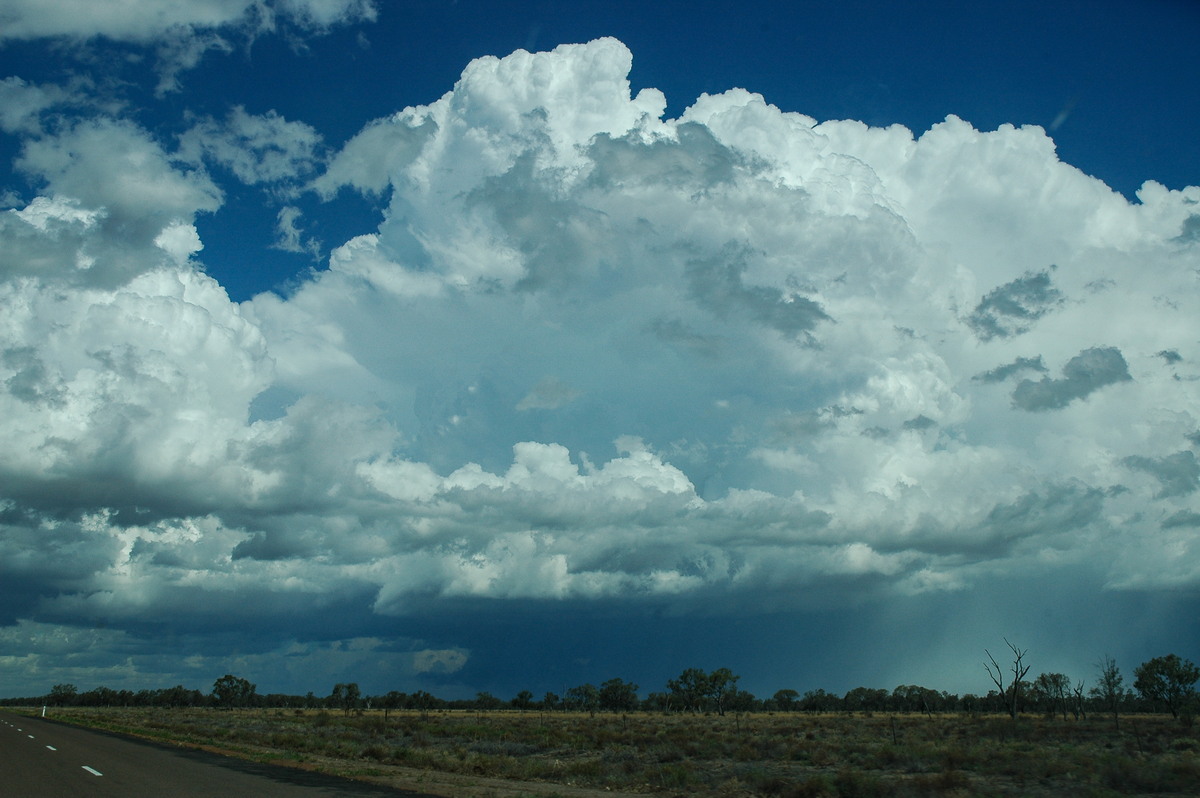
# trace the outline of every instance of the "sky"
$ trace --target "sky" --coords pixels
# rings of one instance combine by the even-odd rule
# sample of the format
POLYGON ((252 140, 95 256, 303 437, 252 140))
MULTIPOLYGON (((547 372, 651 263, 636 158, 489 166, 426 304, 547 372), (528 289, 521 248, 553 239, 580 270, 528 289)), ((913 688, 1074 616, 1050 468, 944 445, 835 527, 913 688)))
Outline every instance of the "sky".
POLYGON ((0 0, 0 696, 41 695, 53 685, 202 688, 231 672, 269 692, 326 694, 336 682, 356 681, 366 693, 426 690, 446 698, 554 691, 619 677, 654 692, 687 667, 730 667, 750 692, 920 685, 963 693, 989 690, 985 656, 1019 644, 1033 669, 1091 682, 1105 654, 1125 669, 1169 652, 1200 660, 1200 66, 1194 58, 1200 7, 1190 2, 493 3, 348 0, 131 0, 113 7, 77 0, 0 0))

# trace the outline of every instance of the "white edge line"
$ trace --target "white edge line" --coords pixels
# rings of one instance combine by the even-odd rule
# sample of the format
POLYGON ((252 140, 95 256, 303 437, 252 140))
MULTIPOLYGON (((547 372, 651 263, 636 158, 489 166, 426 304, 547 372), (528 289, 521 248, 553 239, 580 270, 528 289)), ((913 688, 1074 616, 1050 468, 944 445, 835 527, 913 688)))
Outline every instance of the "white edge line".
POLYGON ((86 765, 81 768, 91 773, 96 776, 102 776, 103 774, 89 766, 86 765))

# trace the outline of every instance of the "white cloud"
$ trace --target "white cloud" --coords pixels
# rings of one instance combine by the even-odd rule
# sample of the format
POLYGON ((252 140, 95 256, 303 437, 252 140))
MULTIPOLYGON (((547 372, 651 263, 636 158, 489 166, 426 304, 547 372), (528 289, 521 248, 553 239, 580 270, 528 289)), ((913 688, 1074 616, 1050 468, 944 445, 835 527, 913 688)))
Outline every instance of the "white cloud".
POLYGON ((297 183, 313 170, 322 138, 313 128, 301 122, 288 121, 274 111, 261 115, 248 114, 241 106, 232 109, 223 124, 209 118, 199 122, 182 136, 180 142, 180 156, 196 164, 208 159, 232 171, 239 180, 250 185, 261 184, 297 183))
MULTIPOLYGON (((319 306, 330 308, 342 351, 373 374, 372 392, 406 398, 396 421, 414 435, 412 452, 448 469, 474 455, 498 464, 506 429, 570 443, 581 459, 603 444, 590 430, 615 435, 652 429, 658 449, 705 486, 763 485, 830 519, 829 536, 948 552, 980 546, 1000 555, 987 514, 1036 493, 1046 481, 1080 479, 1104 490, 1119 482, 1119 465, 1102 476, 1093 465, 1099 451, 1113 464, 1128 450, 1162 444, 1136 435, 1079 445, 1090 434, 1106 435, 1114 412, 1151 412, 1163 401, 1195 424, 1195 403, 1166 386, 1166 374, 1138 374, 1147 355, 1186 339, 1187 320, 1113 326, 1112 294, 1088 289, 1101 275, 1140 297, 1132 303, 1151 315, 1156 290, 1138 283, 1139 264, 1151 258, 1171 289, 1194 295, 1178 266, 1190 256, 1163 238, 1176 234, 1197 189, 1172 194, 1147 185, 1144 205, 1133 205, 1055 157, 1052 143, 1039 129, 1004 126, 988 134, 952 117, 918 139, 902 128, 876 129, 782 113, 744 90, 703 97, 678 120, 664 120, 653 94, 630 98, 623 47, 609 40, 549 53, 476 61, 447 97, 369 125, 316 183, 328 195, 341 184, 378 194, 389 174, 392 207, 379 233, 340 250, 332 269, 292 299, 305 314, 291 323, 289 305, 273 303, 267 336, 294 335, 319 306), (1004 364, 1063 364, 1064 378, 1025 382, 1055 395, 1060 419, 1018 417, 1034 387, 1002 385, 1004 364), (365 318, 358 311, 369 298, 406 309, 365 318), (452 377, 438 376, 431 348, 453 354, 452 377), (1082 364, 1111 353, 1125 366, 1098 370, 1082 364), (1128 384, 1118 401, 1097 390, 1120 381, 1128 384), (548 415, 532 425, 519 416, 534 408, 548 415), (386 350, 369 340, 370 330, 390 342, 386 350)), ((962 578, 939 572, 928 554, 903 562, 927 584, 962 584, 962 578)), ((469 590, 502 589, 500 574, 484 570, 469 590)), ((1085 523, 1108 529, 1102 513, 1085 523)))
POLYGON ((340 25, 374 21, 377 13, 375 0, 124 0, 118 3, 98 3, 87 0, 57 0, 47 3, 40 0, 7 0, 0 9, 0 40, 63 39, 78 45, 100 39, 156 46, 157 96, 180 90, 179 74, 195 67, 209 51, 230 53, 238 40, 251 41, 261 34, 293 29, 304 35, 320 35, 340 25))
MULTIPOLYGON (((222 164, 248 184, 299 186, 316 163, 320 140, 313 129, 272 114, 197 124, 174 155, 128 122, 84 121, 26 143, 19 166, 42 184, 39 199, 1 215, 0 424, 5 573, 43 586, 28 611, 56 618, 140 618, 169 606, 192 617, 232 607, 260 619, 348 606, 413 617, 441 601, 621 601, 657 605, 798 608, 810 602, 965 590, 980 580, 1067 574, 1120 587, 1195 586, 1197 501, 1197 242, 1185 236, 1200 188, 1172 191, 1148 182, 1134 204, 1056 158, 1052 141, 1037 127, 979 131, 953 116, 924 134, 785 114, 746 90, 702 97, 678 119, 665 119, 659 92, 629 92, 630 52, 612 39, 477 61, 439 101, 368 124, 310 185, 325 198, 345 187, 389 198, 380 229, 334 248, 328 267, 285 297, 267 293, 239 306, 188 260, 201 244, 193 222, 222 200, 198 159, 222 164)), ((453 640, 416 644, 401 657, 413 673, 456 673, 475 661, 453 640)), ((278 217, 281 246, 309 247, 291 204, 278 217)), ((315 24, 345 6, 309 6, 315 24)))
POLYGON ((537 383, 529 394, 524 397, 516 406, 517 410, 557 409, 579 398, 583 394, 554 377, 546 377, 537 383))
POLYGON ((303 27, 322 29, 359 20, 372 21, 376 18, 377 10, 374 0, 282 0, 278 4, 279 12, 292 17, 303 27))
POLYGON ((298 222, 302 215, 302 211, 294 206, 285 206, 278 212, 276 229, 277 239, 275 247, 284 251, 299 253, 307 253, 315 258, 320 255, 320 242, 313 238, 304 238, 298 222))
POLYGON ((16 166, 27 175, 43 180, 51 193, 75 198, 89 206, 106 208, 111 216, 129 221, 187 216, 201 210, 215 210, 220 200, 220 193, 203 173, 184 172, 176 168, 170 156, 142 130, 129 122, 102 119, 79 123, 60 134, 26 141, 16 166))
POLYGON ((461 649, 446 649, 440 650, 427 649, 413 653, 413 670, 417 673, 454 673, 462 669, 469 658, 469 652, 461 649))
POLYGON ((251 0, 132 0, 115 4, 99 5, 88 0, 60 0, 51 4, 34 0, 9 0, 0 12, 0 38, 23 39, 58 36, 85 39, 96 36, 126 41, 145 42, 179 29, 204 30, 233 25, 254 24, 268 29, 273 28, 277 18, 287 19, 303 27, 320 29, 359 20, 374 20, 376 12, 372 0, 282 0, 278 2, 251 0))
POLYGON ((40 130, 39 117, 42 112, 64 100, 67 94, 61 87, 50 85, 32 85, 18 77, 12 76, 0 81, 0 130, 10 133, 34 133, 40 130))
POLYGON ((69 199, 58 197, 53 198, 37 197, 25 209, 9 211, 15 216, 33 227, 40 232, 46 232, 54 226, 78 226, 84 229, 94 226, 97 220, 105 214, 101 211, 78 208, 78 203, 69 199))
POLYGON ((418 156, 428 137, 436 126, 430 119, 420 119, 407 115, 398 115, 393 119, 376 120, 358 133, 333 157, 327 169, 313 181, 313 187, 325 199, 331 198, 341 187, 351 187, 363 193, 379 195, 389 187, 389 178, 418 156))
POLYGON ((41 194, 18 217, 37 228, 37 234, 10 221, 5 224, 12 235, 1 261, 9 274, 36 273, 41 279, 110 286, 168 262, 175 263, 198 248, 199 241, 188 231, 197 213, 215 211, 222 203, 222 193, 202 171, 186 171, 143 130, 128 122, 102 118, 67 126, 56 134, 26 140, 16 166, 39 184, 41 194))
POLYGON ((155 90, 157 98, 181 90, 180 75, 185 72, 196 67, 210 51, 227 54, 233 51, 233 45, 221 35, 213 31, 196 31, 188 27, 172 27, 158 34, 158 43, 156 47, 158 80, 155 90))
MULTIPOLYGON (((169 494, 192 479, 198 495, 209 494, 225 477, 240 483, 236 465, 226 464, 231 437, 244 436, 248 402, 269 383, 271 365, 259 332, 242 320, 217 283, 188 269, 148 272, 119 289, 94 289, 66 294, 28 279, 0 284, 8 314, 0 333, 0 351, 28 353, 18 360, 10 358, 7 378, 22 380, 23 393, 0 393, 4 434, 13 446, 6 447, 2 467, 14 480, 51 485, 65 479, 87 484, 114 478, 145 487, 158 483, 169 494)), ((99 501, 100 494, 79 501, 99 501)))
POLYGON ((177 264, 181 265, 185 263, 192 254, 201 250, 203 246, 196 229, 193 225, 179 222, 168 225, 154 240, 155 245, 169 254, 177 264))

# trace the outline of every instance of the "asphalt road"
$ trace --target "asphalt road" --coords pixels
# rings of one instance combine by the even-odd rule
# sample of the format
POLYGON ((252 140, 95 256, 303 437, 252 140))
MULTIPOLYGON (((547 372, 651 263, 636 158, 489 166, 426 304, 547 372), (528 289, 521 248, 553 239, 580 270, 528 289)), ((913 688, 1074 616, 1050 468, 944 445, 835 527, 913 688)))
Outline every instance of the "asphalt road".
POLYGON ((289 768, 253 763, 200 751, 172 747, 23 716, 0 712, 0 795, 28 798, 60 798, 64 796, 130 798, 307 798, 342 796, 353 798, 394 798, 419 794, 375 786, 289 768))

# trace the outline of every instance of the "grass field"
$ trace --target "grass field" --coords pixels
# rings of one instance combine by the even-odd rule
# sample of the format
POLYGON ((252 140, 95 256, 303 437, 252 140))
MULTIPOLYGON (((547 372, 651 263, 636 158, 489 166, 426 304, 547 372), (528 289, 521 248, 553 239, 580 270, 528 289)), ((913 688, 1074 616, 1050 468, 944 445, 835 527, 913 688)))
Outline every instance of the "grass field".
POLYGON ((678 796, 1021 796, 1200 795, 1200 730, 1165 716, 1124 716, 1118 730, 1110 716, 1082 720, 950 714, 932 716, 759 714, 735 716, 481 712, 379 712, 351 713, 273 709, 265 710, 64 708, 50 710, 49 718, 181 744, 202 747, 256 760, 278 762, 446 796, 587 796, 623 794, 678 796))

